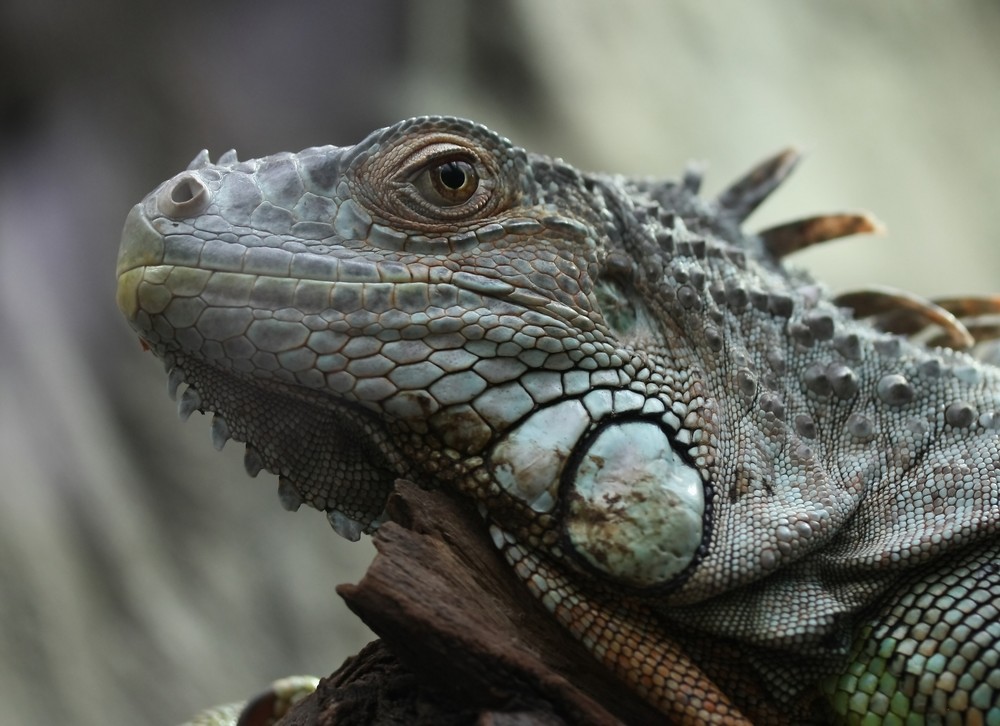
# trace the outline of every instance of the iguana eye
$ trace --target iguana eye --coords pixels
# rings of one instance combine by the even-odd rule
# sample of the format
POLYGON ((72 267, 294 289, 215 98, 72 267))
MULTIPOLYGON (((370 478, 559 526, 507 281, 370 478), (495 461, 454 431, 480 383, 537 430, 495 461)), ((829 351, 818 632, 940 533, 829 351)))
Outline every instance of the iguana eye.
POLYGON ((432 204, 448 207, 463 204, 473 197, 480 185, 479 177, 471 163, 461 159, 449 159, 437 162, 420 172, 414 180, 414 184, 426 201, 432 204))
POLYGON ((364 200, 373 217, 382 219, 391 227, 399 231, 430 232, 437 236, 452 230, 448 225, 482 220, 511 205, 521 188, 503 151, 457 135, 435 133, 431 134, 412 134, 367 155, 351 174, 359 199, 364 200))

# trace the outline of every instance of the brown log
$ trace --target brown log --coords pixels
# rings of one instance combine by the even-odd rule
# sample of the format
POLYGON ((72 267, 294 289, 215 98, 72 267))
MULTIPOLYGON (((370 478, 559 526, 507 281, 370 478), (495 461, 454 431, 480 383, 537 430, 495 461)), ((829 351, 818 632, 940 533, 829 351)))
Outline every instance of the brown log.
POLYGON ((563 630, 528 592, 494 548, 478 513, 439 492, 423 491, 411 483, 400 481, 389 503, 390 520, 373 537, 378 553, 361 583, 337 588, 351 609, 382 638, 348 661, 287 715, 283 724, 458 723, 498 724, 603 724, 664 722, 664 718, 628 691, 563 630))

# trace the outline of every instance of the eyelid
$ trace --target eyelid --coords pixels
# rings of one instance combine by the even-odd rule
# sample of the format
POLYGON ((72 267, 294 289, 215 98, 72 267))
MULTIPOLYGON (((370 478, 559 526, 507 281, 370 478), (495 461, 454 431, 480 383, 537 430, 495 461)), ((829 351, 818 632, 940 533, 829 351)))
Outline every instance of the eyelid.
POLYGON ((430 145, 422 148, 407 158, 403 164, 403 176, 411 181, 421 173, 442 163, 450 161, 462 161, 476 167, 479 161, 475 154, 467 148, 454 144, 445 142, 430 145))

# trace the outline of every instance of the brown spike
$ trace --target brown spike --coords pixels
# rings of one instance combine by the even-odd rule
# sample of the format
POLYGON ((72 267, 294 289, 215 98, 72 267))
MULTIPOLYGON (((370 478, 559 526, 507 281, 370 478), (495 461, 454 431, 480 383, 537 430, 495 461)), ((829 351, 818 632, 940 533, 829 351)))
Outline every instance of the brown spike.
POLYGON ((890 333, 912 336, 933 323, 943 329, 941 338, 946 346, 957 349, 966 349, 975 345, 975 340, 966 327, 949 311, 933 302, 908 292, 886 287, 874 287, 843 294, 835 298, 836 304, 853 309, 857 317, 873 317, 872 325, 890 333))
POLYGON ((935 299, 933 302, 960 318, 968 318, 992 315, 1000 315, 1000 296, 989 296, 935 299))
POLYGON ((858 234, 884 233, 884 227, 872 216, 866 213, 841 213, 816 216, 798 220, 768 228, 758 233, 768 251, 774 257, 779 259, 810 246, 830 240, 858 234))
POLYGON ((989 296, 971 297, 935 299, 934 302, 962 320, 977 344, 1000 339, 1000 296, 989 296))
MULTIPOLYGON (((1000 339, 1000 325, 966 325, 967 329, 974 340, 976 345, 1000 339)), ((948 346, 946 335, 939 335, 933 337, 927 341, 927 345, 932 346, 948 346)))
POLYGON ((752 168, 748 173, 731 184, 717 196, 716 202, 720 208, 720 214, 739 223, 745 220, 791 173, 801 158, 801 152, 793 147, 789 147, 752 168))

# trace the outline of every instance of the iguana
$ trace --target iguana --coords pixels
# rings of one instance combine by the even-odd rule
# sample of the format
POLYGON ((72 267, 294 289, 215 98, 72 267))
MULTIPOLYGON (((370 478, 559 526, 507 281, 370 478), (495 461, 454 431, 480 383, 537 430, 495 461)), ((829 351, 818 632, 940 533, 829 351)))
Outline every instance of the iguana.
POLYGON ((246 442, 246 469, 276 473, 281 504, 324 509, 335 531, 351 540, 379 528, 394 480, 403 477, 475 502, 497 547, 528 589, 606 667, 669 718, 689 722, 1000 723, 1000 371, 959 351, 975 339, 958 318, 997 312, 996 300, 926 301, 887 289, 834 298, 806 273, 783 264, 784 256, 811 243, 875 228, 870 217, 848 214, 817 217, 750 234, 740 224, 795 167, 794 150, 771 158, 711 200, 698 197, 701 175, 693 166, 676 182, 581 172, 563 161, 527 152, 480 125, 454 118, 422 116, 374 132, 354 146, 323 146, 241 162, 232 151, 211 162, 206 152, 131 209, 119 253, 117 303, 143 341, 167 365, 171 390, 186 382, 179 410, 213 412, 212 437, 246 442), (939 339, 923 343, 901 335, 935 324, 939 339))

